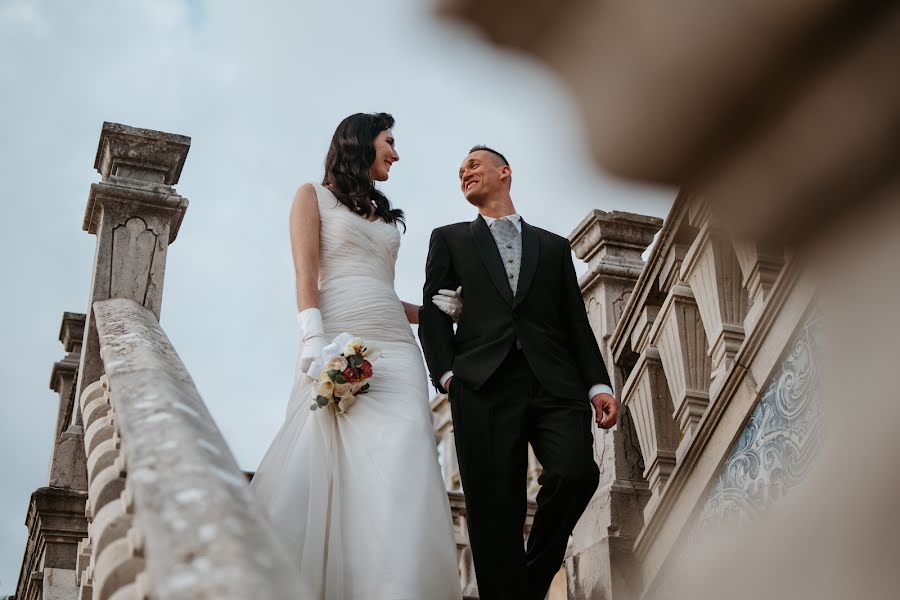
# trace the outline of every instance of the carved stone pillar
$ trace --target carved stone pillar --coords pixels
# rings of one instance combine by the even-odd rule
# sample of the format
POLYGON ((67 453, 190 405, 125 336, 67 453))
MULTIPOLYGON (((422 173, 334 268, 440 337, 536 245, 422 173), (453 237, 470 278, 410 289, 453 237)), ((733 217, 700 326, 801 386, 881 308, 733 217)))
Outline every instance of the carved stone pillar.
POLYGON ((725 376, 733 363, 734 357, 744 338, 744 322, 749 306, 747 292, 744 288, 741 270, 730 241, 719 233, 707 222, 701 229, 688 252, 682 265, 682 278, 690 284, 702 319, 708 342, 712 366, 710 397, 714 397, 724 382, 725 376))
POLYGON ((50 388, 59 395, 59 401, 55 437, 59 436, 67 427, 72 416, 71 412, 74 405, 74 397, 72 390, 80 357, 84 332, 85 314, 66 312, 63 316, 59 337, 67 354, 63 359, 54 363, 50 380, 50 388))
POLYGON ((23 599, 40 598, 71 598, 75 591, 75 573, 77 546, 88 530, 84 516, 87 493, 49 487, 44 487, 36 490, 32 495, 26 522, 29 532, 29 536, 15 597, 23 599))
MULTIPOLYGON (((178 182, 190 145, 190 137, 110 123, 104 123, 94 166, 102 176, 102 181, 91 186, 83 227, 87 231, 98 236, 89 303, 112 298, 129 298, 148 308, 159 318, 167 249, 176 237, 188 203, 172 186, 178 182)), ((97 332, 92 314, 88 314, 76 392, 79 397, 87 386, 97 381, 102 373, 97 332)))
POLYGON ((657 347, 666 376, 673 404, 673 416, 684 435, 679 454, 686 447, 708 406, 711 363, 707 350, 707 342, 699 311, 691 289, 683 283, 678 283, 671 288, 662 308, 655 328, 651 335, 651 343, 657 347))
MULTIPOLYGON (((641 256, 652 242, 655 235, 662 226, 662 219, 625 212, 594 210, 582 220, 570 236, 570 241, 576 257, 588 264, 588 269, 579 282, 585 298, 589 319, 609 368, 614 364, 607 342, 617 323, 644 265, 641 256)), ((614 389, 621 389, 621 382, 614 381, 614 389)))
POLYGON ((747 315, 744 320, 744 329, 748 335, 755 327, 772 287, 785 263, 784 250, 758 244, 748 241, 735 241, 733 245, 735 254, 740 266, 743 276, 743 284, 749 296, 750 306, 747 315))
POLYGON ((622 392, 623 406, 627 407, 633 418, 645 465, 644 476, 647 480, 652 495, 644 509, 645 522, 656 508, 662 491, 676 463, 675 451, 680 441, 680 432, 672 416, 673 412, 672 401, 659 353, 653 346, 647 346, 643 351, 622 392))
POLYGON ((67 353, 66 357, 54 364, 51 376, 50 387, 59 394, 59 400, 56 433, 49 466, 48 482, 50 486, 85 491, 87 487, 82 427, 73 419, 77 413, 77 405, 73 388, 81 353, 85 326, 85 315, 66 312, 63 316, 59 338, 67 353))
MULTIPOLYGON (((620 423, 610 431, 595 429, 595 457, 601 469, 601 481, 596 494, 573 532, 572 554, 566 561, 568 592, 570 598, 627 598, 632 545, 642 524, 642 507, 650 493, 642 476, 643 464, 630 415, 626 409, 620 416, 620 423)), ((644 265, 641 256, 662 226, 662 219, 617 211, 609 212, 593 210, 576 228, 569 238, 576 256, 588 263, 588 270, 579 281, 585 301, 589 320, 599 343, 616 393, 620 393, 624 383, 623 373, 616 368, 608 343, 644 265)))

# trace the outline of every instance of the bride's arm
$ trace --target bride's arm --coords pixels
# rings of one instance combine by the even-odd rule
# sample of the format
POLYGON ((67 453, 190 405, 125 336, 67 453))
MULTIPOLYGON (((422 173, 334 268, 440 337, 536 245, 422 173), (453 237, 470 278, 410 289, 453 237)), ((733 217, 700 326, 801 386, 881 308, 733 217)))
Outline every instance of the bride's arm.
POLYGON ((418 305, 405 302, 401 302, 403 306, 406 317, 409 323, 415 325, 419 324, 419 312, 420 306, 418 305))
POLYGON ((305 184, 296 191, 289 216, 291 243, 296 280, 296 297, 298 312, 311 308, 319 308, 318 282, 320 262, 319 233, 320 219, 315 189, 311 184, 305 184))

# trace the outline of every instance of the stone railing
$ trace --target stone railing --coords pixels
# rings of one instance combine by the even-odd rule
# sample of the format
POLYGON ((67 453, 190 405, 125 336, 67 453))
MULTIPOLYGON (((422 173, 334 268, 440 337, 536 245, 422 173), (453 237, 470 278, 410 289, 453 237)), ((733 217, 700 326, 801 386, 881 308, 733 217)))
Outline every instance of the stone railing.
POLYGON ((87 505, 88 535, 79 546, 79 563, 76 572, 83 598, 213 598, 288 598, 299 589, 294 566, 276 544, 274 533, 258 508, 243 475, 185 369, 151 311, 126 298, 96 302, 94 308, 105 375, 84 390, 80 403, 84 421, 89 489, 87 505))
POLYGON ((644 461, 644 474, 651 494, 643 512, 647 522, 656 509, 674 469, 698 438, 698 427, 715 400, 719 399, 736 365, 736 356, 748 334, 754 330, 777 277, 784 266, 784 253, 765 252, 749 245, 738 248, 716 228, 702 202, 683 194, 676 202, 656 247, 610 338, 610 350, 625 379, 619 395, 632 416, 644 461))
POLYGON ((581 283, 589 316, 612 371, 614 386, 624 408, 620 424, 614 431, 597 433, 598 458, 605 483, 574 534, 575 546, 569 565, 570 587, 585 597, 602 592, 607 597, 641 597, 654 581, 680 535, 685 531, 717 468, 757 402, 778 361, 811 302, 811 286, 798 284, 797 272, 786 251, 733 241, 721 232, 703 200, 682 191, 665 222, 636 215, 593 211, 572 235, 573 248, 590 266, 581 283), (645 265, 639 256, 659 229, 659 237, 645 265), (591 574, 599 571, 612 574, 594 581, 591 574))
POLYGON ((296 568, 278 548, 275 534, 254 502, 246 480, 159 323, 167 250, 176 237, 188 203, 175 189, 191 143, 189 137, 104 123, 95 163, 103 181, 92 185, 83 228, 97 237, 88 314, 65 313, 60 336, 68 355, 55 364, 50 385, 61 396, 47 486, 33 493, 27 521, 30 533, 15 598, 75 598, 96 600, 138 598, 293 598, 300 588, 296 568))

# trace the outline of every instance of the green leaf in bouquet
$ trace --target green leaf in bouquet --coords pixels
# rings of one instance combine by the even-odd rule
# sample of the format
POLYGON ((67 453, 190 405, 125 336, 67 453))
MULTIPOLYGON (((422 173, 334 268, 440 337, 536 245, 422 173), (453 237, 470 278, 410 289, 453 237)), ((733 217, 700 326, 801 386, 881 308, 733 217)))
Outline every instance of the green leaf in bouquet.
POLYGON ((316 403, 318 407, 324 407, 328 404, 329 400, 329 399, 323 396, 319 395, 316 398, 316 403))
POLYGON ((371 384, 367 383, 363 385, 360 391, 364 392, 369 390, 371 384))
POLYGON ((335 375, 331 379, 336 383, 340 384, 347 383, 347 380, 341 372, 334 371, 335 375))
POLYGON ((348 362, 349 366, 353 368, 357 368, 361 367, 365 359, 362 355, 358 354, 354 354, 348 358, 348 362))

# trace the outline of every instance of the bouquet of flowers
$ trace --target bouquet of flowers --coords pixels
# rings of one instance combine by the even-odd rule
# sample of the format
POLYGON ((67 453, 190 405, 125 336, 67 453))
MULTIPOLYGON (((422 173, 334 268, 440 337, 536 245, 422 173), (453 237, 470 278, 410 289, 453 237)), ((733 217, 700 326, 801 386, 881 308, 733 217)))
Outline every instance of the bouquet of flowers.
POLYGON ((313 401, 309 410, 316 410, 332 405, 339 414, 346 412, 356 401, 359 395, 365 394, 370 388, 368 381, 373 375, 372 363, 380 356, 380 351, 348 333, 340 333, 332 342, 323 349, 321 359, 313 362, 307 374, 315 380, 313 401))

